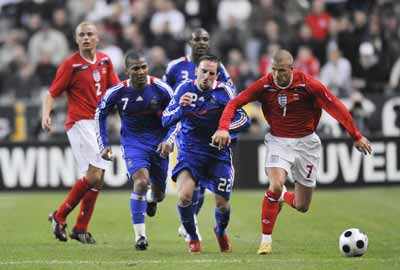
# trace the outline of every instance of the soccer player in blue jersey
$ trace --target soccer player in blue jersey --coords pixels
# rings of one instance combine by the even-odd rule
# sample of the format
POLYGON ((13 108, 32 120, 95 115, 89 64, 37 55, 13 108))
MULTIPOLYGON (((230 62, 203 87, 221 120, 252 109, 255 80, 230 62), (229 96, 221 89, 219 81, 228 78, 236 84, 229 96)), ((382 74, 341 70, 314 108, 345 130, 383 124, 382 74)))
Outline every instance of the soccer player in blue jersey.
MULTIPOLYGON (((214 230, 221 252, 231 252, 231 245, 226 232, 230 216, 230 206, 229 201, 234 179, 234 174, 230 147, 220 149, 210 144, 212 135, 217 129, 219 118, 225 106, 234 95, 234 91, 230 85, 217 81, 219 60, 215 56, 205 55, 200 58, 196 71, 196 80, 185 81, 178 85, 173 98, 167 108, 163 113, 162 120, 164 126, 168 127, 180 122, 181 128, 179 135, 179 145, 178 162, 172 173, 172 179, 177 182, 178 194, 178 210, 181 221, 190 237, 189 244, 189 252, 196 253, 201 251, 201 241, 196 231, 193 204, 196 200, 196 187, 200 186, 205 187, 214 193, 216 202, 215 215, 216 223, 214 230)), ((233 140, 239 131, 249 126, 250 121, 246 113, 242 109, 237 111, 230 130, 233 140)))
POLYGON ((103 159, 111 159, 112 155, 107 134, 106 118, 113 107, 117 107, 122 122, 121 129, 121 145, 129 176, 133 183, 133 191, 130 197, 130 207, 133 227, 135 234, 135 249, 140 250, 147 250, 148 243, 145 228, 145 212, 150 216, 154 216, 156 211, 156 203, 164 200, 168 165, 168 156, 173 148, 174 132, 176 132, 175 125, 168 129, 162 127, 161 118, 162 112, 167 106, 173 94, 172 90, 164 81, 148 75, 148 66, 146 60, 134 51, 129 51, 125 57, 125 69, 129 78, 107 91, 97 109, 96 116, 99 126, 98 139, 103 159), (152 194, 150 202, 146 202, 146 193, 150 182, 152 194))
MULTIPOLYGON (((200 58, 205 55, 208 54, 210 45, 209 43, 210 37, 209 33, 205 29, 201 28, 197 28, 192 32, 191 37, 189 44, 191 48, 191 54, 171 61, 168 65, 163 80, 167 82, 173 89, 176 89, 176 86, 185 80, 196 80, 196 75, 195 70, 200 58)), ((233 87, 233 83, 226 69, 222 63, 220 63, 217 70, 217 81, 225 82, 229 84, 233 87)))
MULTIPOLYGON (((210 35, 204 28, 197 28, 191 33, 191 38, 188 42, 191 48, 191 54, 171 61, 168 65, 163 80, 167 82, 174 90, 182 81, 189 80, 195 80, 196 78, 195 70, 200 58, 209 52, 210 44, 210 35)), ((235 87, 228 73, 222 63, 219 63, 217 71, 217 81, 228 83, 231 87, 235 87)), ((198 232, 197 221, 197 216, 203 204, 205 189, 200 187, 196 194, 197 202, 194 202, 196 225, 198 232)), ((187 241, 188 236, 182 225, 181 225, 178 230, 179 235, 183 236, 187 241)), ((200 233, 199 236, 201 238, 200 233)))

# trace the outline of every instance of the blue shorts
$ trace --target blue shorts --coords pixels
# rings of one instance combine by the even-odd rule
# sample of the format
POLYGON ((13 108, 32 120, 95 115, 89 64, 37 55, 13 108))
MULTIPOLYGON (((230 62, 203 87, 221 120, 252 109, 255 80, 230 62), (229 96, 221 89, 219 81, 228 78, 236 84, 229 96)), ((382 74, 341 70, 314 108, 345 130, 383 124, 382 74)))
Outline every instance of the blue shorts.
POLYGON ((160 186, 163 192, 165 192, 166 186, 166 182, 168 170, 168 165, 169 161, 168 158, 161 158, 159 154, 156 151, 139 148, 136 146, 123 146, 123 154, 128 172, 129 178, 136 172, 140 169, 145 168, 149 171, 151 184, 160 186))
POLYGON ((178 156, 178 162, 172 172, 172 178, 175 182, 180 172, 184 170, 189 170, 195 181, 197 186, 205 187, 214 193, 223 197, 227 200, 229 200, 234 182, 234 171, 232 163, 228 161, 223 161, 198 154, 181 152, 178 156))

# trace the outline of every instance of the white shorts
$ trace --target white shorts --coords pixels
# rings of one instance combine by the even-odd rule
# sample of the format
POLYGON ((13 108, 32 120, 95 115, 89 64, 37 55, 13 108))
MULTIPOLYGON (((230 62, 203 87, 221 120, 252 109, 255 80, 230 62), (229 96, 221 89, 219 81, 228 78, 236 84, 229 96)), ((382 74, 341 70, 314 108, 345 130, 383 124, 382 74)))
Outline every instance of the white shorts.
POLYGON ((89 164, 101 169, 105 169, 109 166, 109 162, 101 158, 100 151, 97 141, 96 128, 96 120, 80 120, 74 124, 72 128, 67 131, 67 135, 71 145, 72 151, 76 160, 78 164, 80 177, 84 176, 88 170, 89 164))
POLYGON ((286 138, 278 137, 268 134, 265 136, 266 156, 265 167, 267 168, 276 167, 283 168, 287 173, 292 175, 294 181, 295 181, 306 187, 315 187, 317 181, 322 148, 320 139, 317 134, 313 133, 312 134, 299 138, 286 138))

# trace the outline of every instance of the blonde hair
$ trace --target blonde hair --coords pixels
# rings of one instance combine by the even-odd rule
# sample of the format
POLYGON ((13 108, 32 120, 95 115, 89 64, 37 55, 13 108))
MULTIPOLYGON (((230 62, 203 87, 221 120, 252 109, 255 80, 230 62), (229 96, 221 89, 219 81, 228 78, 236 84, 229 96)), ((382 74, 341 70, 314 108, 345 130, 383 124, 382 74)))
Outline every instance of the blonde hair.
POLYGON ((273 61, 276 63, 288 63, 289 65, 293 65, 294 60, 292 55, 289 51, 282 49, 280 49, 275 53, 273 57, 273 61))
POLYGON ((97 33, 97 28, 95 23, 88 21, 81 21, 83 22, 79 23, 75 29, 75 36, 77 33, 79 28, 83 27, 84 26, 94 26, 94 27, 96 30, 97 33))

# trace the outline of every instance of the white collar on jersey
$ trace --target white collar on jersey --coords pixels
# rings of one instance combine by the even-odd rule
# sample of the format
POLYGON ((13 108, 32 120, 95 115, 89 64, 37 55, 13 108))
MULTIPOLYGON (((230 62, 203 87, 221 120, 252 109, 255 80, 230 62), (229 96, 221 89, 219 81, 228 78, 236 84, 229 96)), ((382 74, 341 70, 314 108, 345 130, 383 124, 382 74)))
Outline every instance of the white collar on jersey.
POLYGON ((97 56, 96 52, 93 60, 93 61, 90 60, 85 57, 79 52, 79 53, 82 58, 83 59, 87 62, 91 64, 95 64, 97 60, 97 56))
MULTIPOLYGON (((131 85, 131 80, 129 77, 126 81, 126 84, 128 87, 132 87, 133 89, 133 85, 131 85)), ((145 85, 149 85, 151 83, 151 79, 149 75, 147 77, 147 84, 145 85)))
POLYGON ((293 71, 291 74, 291 77, 288 85, 284 87, 281 86, 276 82, 274 78, 273 79, 275 85, 280 89, 285 89, 289 88, 292 84, 293 80, 293 71))

